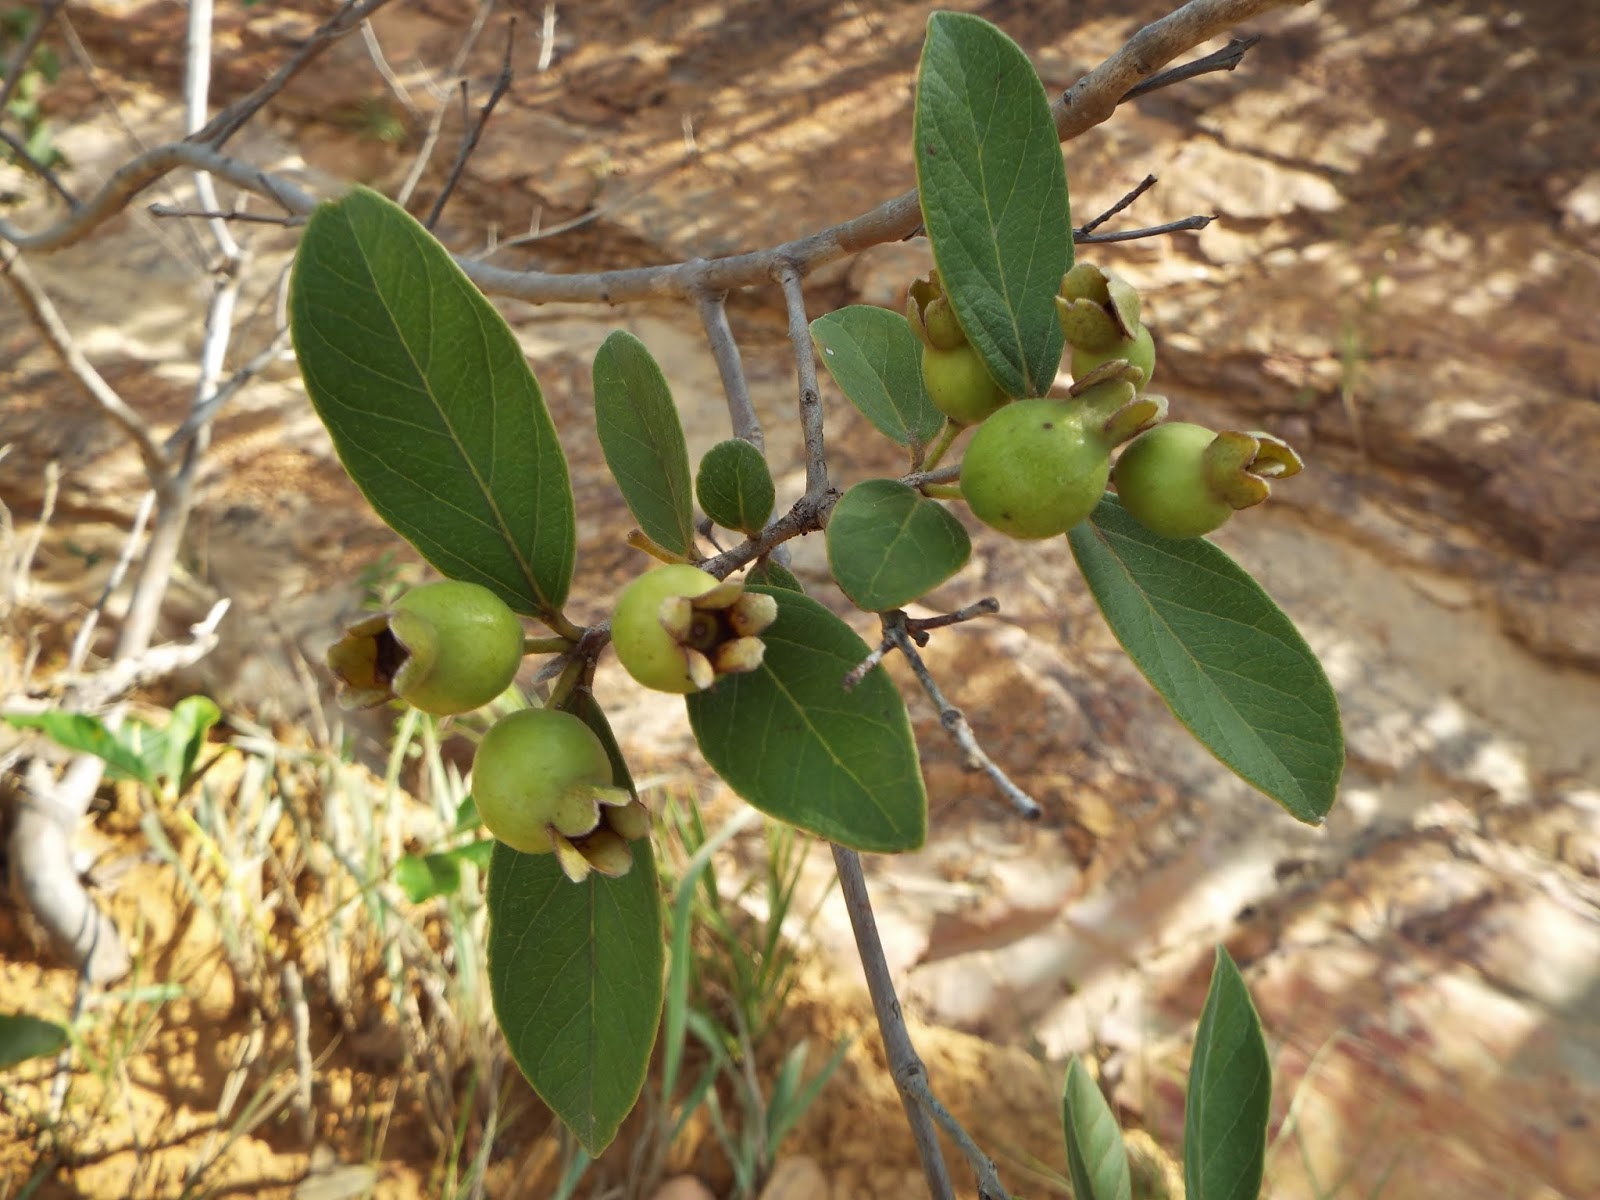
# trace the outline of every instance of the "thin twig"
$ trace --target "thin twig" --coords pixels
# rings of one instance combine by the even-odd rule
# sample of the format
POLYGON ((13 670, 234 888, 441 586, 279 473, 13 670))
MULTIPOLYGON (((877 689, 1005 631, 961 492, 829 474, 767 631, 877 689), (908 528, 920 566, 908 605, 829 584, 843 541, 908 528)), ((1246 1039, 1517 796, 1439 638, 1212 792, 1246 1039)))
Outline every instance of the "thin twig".
POLYGON ((1160 79, 1159 69, 1183 53, 1260 14, 1300 0, 1190 0, 1179 9, 1140 29, 1112 56, 1061 95, 1055 105, 1058 134, 1064 142, 1107 120, 1141 83, 1160 79))
POLYGON ((994 1163, 941 1101, 933 1094, 925 1076, 911 1075, 906 1082, 907 1088, 941 1129, 954 1140, 976 1175, 980 1200, 1011 1200, 1001 1183, 994 1163))
POLYGON ((38 160, 30 153, 25 143, 0 127, 0 142, 10 149, 19 161, 21 165, 41 179, 71 208, 76 208, 79 202, 75 196, 64 184, 51 168, 38 160))
POLYGON ((196 405, 185 419, 168 437, 164 445, 167 451, 174 454, 201 428, 210 423, 225 404, 260 373, 286 351, 290 338, 288 328, 280 328, 268 345, 235 371, 231 377, 215 389, 208 398, 196 405))
POLYGON ((960 463, 941 466, 934 470, 913 472, 901 477, 900 481, 914 488, 920 488, 924 486, 955 482, 960 476, 960 463))
POLYGON ((723 578, 758 558, 770 553, 790 539, 820 530, 823 526, 823 520, 839 497, 830 491, 814 497, 809 492, 798 499, 788 512, 770 524, 759 534, 700 564, 701 568, 719 578, 723 578))
POLYGON ((833 843, 831 847, 842 894, 865 975, 891 1074, 900 1095, 919 1155, 932 1200, 954 1200, 955 1193, 930 1115, 910 1083, 913 1078, 926 1079, 926 1068, 914 1049, 895 990, 869 897, 859 855, 854 851, 833 843))
POLYGON ((104 223, 121 213, 131 199, 177 168, 199 168, 219 176, 244 189, 273 200, 290 213, 307 216, 315 206, 315 198, 291 182, 268 174, 253 166, 192 142, 168 143, 140 153, 117 169, 94 196, 82 204, 70 217, 36 234, 28 234, 0 219, 0 238, 27 252, 53 250, 77 243, 104 223))
POLYGON ((360 25, 360 31, 370 59, 387 86, 413 120, 421 120, 421 111, 411 98, 404 84, 389 65, 370 19, 363 19, 360 25))
POLYGON ((0 117, 6 112, 7 106, 24 74, 29 60, 57 12, 64 5, 64 0, 47 0, 37 12, 36 17, 9 64, 5 68, 4 78, 0 80, 0 117))
POLYGON ((186 208, 158 203, 147 205, 147 212, 154 218, 180 218, 231 221, 278 226, 288 228, 297 227, 306 223, 307 218, 299 215, 281 215, 251 212, 236 208, 229 210, 186 208))
POLYGON ((1123 211, 1158 182, 1157 176, 1148 173, 1144 179, 1109 208, 1074 231, 1074 241, 1087 237, 1108 220, 1123 211))
POLYGON ((1076 245, 1122 242, 1165 235, 1177 232, 1201 230, 1207 227, 1216 217, 1206 215, 1196 215, 1154 226, 1102 234, 1092 234, 1080 237, 1075 235, 1074 241, 1076 245))
POLYGON ((157 493, 152 489, 146 491, 142 497, 120 554, 97 599, 88 611, 71 647, 64 674, 70 677, 79 673, 86 658, 94 630, 109 601, 126 576, 154 507, 157 493))
MULTIPOLYGON (((570 275, 499 268, 473 259, 459 260, 466 273, 485 293, 536 302, 614 303, 649 298, 691 298, 703 291, 723 292, 768 281, 785 264, 802 276, 871 246, 901 240, 921 222, 917 194, 913 190, 851 220, 774 248, 723 258, 585 274, 570 275)), ((1127 44, 1070 89, 1054 105, 1059 136, 1066 142, 1109 118, 1126 92, 1171 58, 1227 30, 1230 26, 1295 0, 1192 0, 1182 8, 1140 30, 1127 44)), ((154 148, 125 165, 80 211, 31 236, 0 220, 0 237, 27 249, 51 249, 77 242, 124 207, 129 198, 177 166, 198 166, 278 202, 289 212, 308 213, 315 202, 297 186, 201 146, 182 144, 154 148)))
POLYGON ((697 307, 723 386, 734 436, 748 442, 759 450, 764 450, 764 435, 750 395, 739 349, 729 324, 726 309, 726 294, 701 293, 697 298, 697 307))
POLYGON ((1000 611, 999 601, 993 597, 986 597, 954 612, 926 618, 908 618, 906 623, 908 632, 919 645, 925 645, 927 631, 967 622, 983 616, 992 616, 1000 611))
POLYGON ((549 69, 553 61, 556 18, 556 8, 554 0, 546 0, 543 11, 540 35, 541 43, 537 69, 541 74, 549 69))
POLYGON ((982 748, 962 712, 946 700, 921 657, 906 628, 904 612, 884 614, 882 621, 884 637, 895 644, 912 668, 920 684, 938 710, 942 727, 954 738, 969 760, 985 772, 1002 792, 1019 815, 1028 819, 1039 819, 1042 811, 1037 803, 1010 779, 982 748))
POLYGON ((67 373, 82 389, 129 437, 137 448, 153 487, 165 487, 170 474, 170 465, 144 418, 128 405, 106 381, 78 347, 51 300, 14 247, 0 242, 0 272, 36 328, 61 362, 67 373))
MULTIPOLYGON (((458 183, 469 159, 475 149, 494 110, 513 82, 512 57, 516 24, 514 16, 508 23, 505 49, 501 70, 489 97, 460 147, 443 186, 423 224, 430 231, 434 228, 447 202, 458 183)), ((463 98, 466 94, 466 84, 463 80, 463 98)))
POLYGON ((542 208, 536 211, 530 222, 528 232, 508 239, 497 240, 493 227, 487 245, 473 257, 484 260, 500 251, 548 239, 583 226, 612 213, 621 207, 622 201, 589 210, 575 217, 548 227, 541 225, 542 208))
MULTIPOLYGON (((950 626, 997 613, 1000 607, 996 598, 988 597, 956 611, 927 618, 912 618, 900 612, 907 635, 919 646, 926 646, 929 640, 929 631, 950 626)), ((880 664, 890 651, 897 648, 896 642, 886 636, 872 652, 845 675, 842 682, 843 689, 848 692, 854 689, 874 667, 880 664)))
MULTIPOLYGON (((189 0, 184 85, 184 127, 186 135, 195 133, 204 126, 209 106, 213 12, 213 0, 189 0)), ((222 258, 231 262, 239 257, 240 249, 225 221, 212 217, 207 223, 222 258)), ((207 172, 197 171, 194 175, 195 192, 199 208, 215 210, 220 208, 213 181, 207 172)))
POLYGON ((340 9, 311 35, 301 49, 256 90, 221 111, 205 126, 191 134, 186 140, 218 150, 253 118, 255 114, 281 92, 296 75, 333 42, 356 28, 390 0, 346 0, 340 9))
MULTIPOLYGON (((98 101, 120 132, 131 152, 136 155, 148 152, 151 148, 126 117, 117 99, 102 81, 102 72, 88 51, 77 31, 69 11, 63 8, 57 18, 58 27, 73 59, 87 80, 98 101)), ((165 243, 174 258, 189 263, 197 270, 204 270, 207 255, 203 241, 193 227, 186 224, 179 226, 175 233, 152 221, 149 227, 155 238, 165 243)), ((176 204, 177 195, 170 183, 162 183, 162 189, 169 200, 176 204)))
POLYGON ((1190 63, 1161 72, 1133 88, 1123 96, 1124 102, 1207 73, 1234 70, 1248 51, 1262 39, 1260 34, 1242 38, 1231 39, 1226 47, 1190 63))
MULTIPOLYGON (((407 207, 429 163, 441 133, 444 120, 450 105, 442 101, 436 105, 421 146, 405 179, 396 195, 396 202, 402 207, 407 207)), ((461 72, 494 7, 495 0, 481 0, 474 17, 447 71, 448 76, 457 76, 461 72)))
POLYGON ((828 472, 825 454, 822 405, 800 271, 789 263, 779 269, 778 278, 784 294, 791 348, 796 360, 799 389, 799 412, 806 455, 806 491, 808 495, 821 496, 829 491, 828 472))

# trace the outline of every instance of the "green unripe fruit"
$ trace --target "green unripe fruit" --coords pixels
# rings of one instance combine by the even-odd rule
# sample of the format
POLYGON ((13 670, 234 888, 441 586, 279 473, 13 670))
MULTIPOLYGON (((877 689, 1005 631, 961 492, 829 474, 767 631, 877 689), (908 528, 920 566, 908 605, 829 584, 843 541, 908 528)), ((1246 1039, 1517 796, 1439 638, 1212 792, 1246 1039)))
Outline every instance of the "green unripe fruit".
POLYGON ((495 838, 524 853, 539 854, 553 852, 552 830, 566 839, 579 838, 596 831, 602 820, 595 789, 612 785, 612 766, 600 739, 578 716, 554 709, 526 709, 510 714, 489 729, 477 749, 471 777, 472 793, 483 825, 495 838))
POLYGON ((1103 433, 1087 423, 1081 406, 1045 399, 1018 400, 980 426, 963 458, 960 485, 964 497, 977 518, 998 531, 1023 539, 1042 539, 1062 534, 1086 518, 1103 495, 1109 475, 1109 447, 1103 433))
POLYGON ((1074 347, 1071 359, 1071 369, 1074 379, 1083 379, 1101 364, 1118 359, 1125 359, 1133 366, 1143 372, 1143 378, 1137 383, 1138 390, 1142 392, 1152 376, 1156 357, 1153 339, 1148 329, 1141 325, 1136 335, 1130 340, 1117 341, 1105 348, 1090 350, 1074 347))
POLYGON ((1143 526, 1155 533, 1174 539, 1200 536, 1220 528, 1236 510, 1209 482, 1205 453, 1217 438, 1215 431, 1190 423, 1166 422, 1144 433, 1127 446, 1112 472, 1122 506, 1143 526))
POLYGON ((612 641, 622 665, 637 682, 655 690, 677 694, 695 693, 710 683, 697 681, 691 673, 692 663, 682 642, 661 623, 662 603, 674 597, 696 598, 718 587, 720 582, 707 572, 685 563, 657 567, 634 580, 620 595, 611 622, 612 641))
POLYGON ((1008 403, 1009 397, 989 373, 980 354, 969 342, 949 350, 940 350, 924 345, 922 352, 922 371, 925 387, 936 408, 953 422, 962 425, 977 425, 1008 403))
POLYGON ((374 629, 366 629, 363 650, 370 650, 374 677, 403 701, 440 717, 476 709, 505 691, 522 663, 522 624, 502 599, 485 587, 453 578, 412 588, 399 598, 386 618, 369 619, 358 630, 375 621, 374 629))

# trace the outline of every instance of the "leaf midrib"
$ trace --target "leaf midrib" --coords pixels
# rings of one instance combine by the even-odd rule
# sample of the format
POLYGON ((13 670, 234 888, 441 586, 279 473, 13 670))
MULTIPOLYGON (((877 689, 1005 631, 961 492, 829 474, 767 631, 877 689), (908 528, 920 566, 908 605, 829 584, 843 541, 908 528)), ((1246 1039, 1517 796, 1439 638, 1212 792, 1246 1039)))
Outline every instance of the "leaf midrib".
MULTIPOLYGON (((483 478, 440 401, 429 374, 422 368, 384 291, 380 288, 368 247, 346 207, 339 212, 348 228, 369 281, 371 292, 381 306, 399 344, 422 384, 422 391, 432 405, 458 455, 483 497, 494 519, 495 526, 541 610, 549 615, 552 606, 529 560, 518 543, 491 487, 483 478)), ((485 354, 486 368, 490 362, 487 352, 488 335, 476 306, 469 304, 485 354)), ((420 257, 429 299, 433 296, 436 284, 425 252, 420 257)), ((498 422, 491 421, 490 460, 494 458, 493 440, 498 435, 498 422)), ((404 233, 415 244, 416 233, 408 228, 404 233)), ((433 321, 430 308, 427 321, 431 336, 433 321)), ((490 369, 491 384, 497 383, 490 369)))

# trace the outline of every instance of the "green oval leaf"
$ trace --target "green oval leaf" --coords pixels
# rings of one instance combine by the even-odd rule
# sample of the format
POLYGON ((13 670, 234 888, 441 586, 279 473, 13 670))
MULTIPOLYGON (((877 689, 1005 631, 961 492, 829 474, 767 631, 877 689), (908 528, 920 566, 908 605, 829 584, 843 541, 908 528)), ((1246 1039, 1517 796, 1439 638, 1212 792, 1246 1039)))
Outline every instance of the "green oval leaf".
POLYGON ((57 1053, 68 1042, 68 1030, 60 1024, 22 1013, 0 1013, 0 1070, 5 1070, 32 1059, 57 1053))
POLYGON ((1099 1087, 1077 1056, 1069 1058, 1062 1098, 1063 1126, 1074 1200, 1132 1200, 1129 1165, 1123 1138, 1115 1116, 1099 1087))
POLYGON ((373 191, 357 187, 339 201, 318 206, 305 229, 292 273, 289 309, 292 338, 307 391, 348 473, 382 519, 445 575, 488 586, 517 611, 548 619, 558 613, 567 596, 575 557, 574 506, 567 465, 540 390, 509 326, 435 239, 403 210, 373 191))
POLYGON ((843 690, 843 677, 869 654, 869 648, 846 624, 814 599, 785 589, 758 587, 778 600, 778 619, 761 635, 767 647, 762 666, 752 673, 725 677, 708 691, 686 697, 693 733, 708 764, 744 799, 762 812, 828 839, 863 851, 892 853, 920 848, 926 836, 927 800, 908 716, 898 691, 880 666, 873 669, 852 692, 843 690))
POLYGON ((702 509, 713 522, 728 529, 737 530, 753 536, 762 530, 771 516, 775 501, 775 485, 767 461, 756 447, 741 439, 730 439, 713 446, 702 459, 696 477, 696 492, 702 509))
POLYGON ((1187 1090, 1184 1150, 1186 1195, 1194 1200, 1258 1200, 1263 1176, 1271 1092, 1270 1064, 1260 1022, 1240 973, 1225 949, 1219 945, 1209 991, 1197 1030, 1187 1090))
POLYGON ((768 558, 763 558, 751 567, 745 578, 746 585, 763 584, 796 592, 804 593, 805 589, 796 576, 786 567, 768 558))
POLYGON ((1061 151, 1044 88, 1025 53, 998 28, 973 15, 940 11, 930 18, 919 69, 914 122, 914 154, 924 222, 941 278, 963 330, 982 355, 993 377, 1013 396, 1042 396, 1053 382, 1064 344, 1053 303, 1062 277, 1073 261, 1071 221, 1061 151))
POLYGON ((158 742, 154 730, 131 720, 114 731, 101 719, 90 714, 47 711, 33 714, 9 713, 0 718, 16 729, 38 729, 63 748, 76 752, 89 754, 102 760, 112 778, 132 779, 153 788, 159 785, 159 762, 164 753, 165 743, 160 741, 154 754, 149 748, 158 742))
POLYGON ((841 498, 830 515, 825 537, 832 576, 849 598, 866 611, 879 612, 898 608, 926 594, 960 569, 970 557, 970 540, 962 524, 940 503, 893 479, 875 479, 856 484, 841 498))
POLYGON ((630 510, 641 529, 654 543, 678 554, 689 555, 694 540, 689 465, 684 435, 665 377, 643 342, 629 332, 617 331, 609 335, 596 354, 593 367, 596 425, 603 453, 630 510))
POLYGON ((1096 601, 1119 642, 1183 724, 1225 765, 1305 823, 1320 824, 1333 804, 1345 758, 1337 698, 1321 666, 1295 626, 1247 572, 1205 538, 1171 540, 1145 530, 1108 495, 1088 520, 1068 532, 1071 549, 1096 601))
POLYGON ((482 870, 488 867, 495 842, 494 838, 482 838, 455 848, 423 855, 407 854, 396 861, 393 874, 394 881, 413 904, 420 904, 437 896, 455 894, 462 883, 461 862, 471 862, 482 870))
POLYGON ((810 330, 821 361, 846 397, 879 431, 898 443, 919 449, 930 442, 944 425, 944 416, 933 405, 926 392, 921 371, 921 344, 904 315, 874 306, 852 305, 812 320, 810 330))
POLYGON ((659 887, 651 844, 647 839, 633 842, 634 865, 627 875, 614 879, 595 873, 578 885, 564 877, 553 855, 525 855, 499 842, 494 849, 488 879, 488 970, 495 1011, 512 1056, 533 1088, 593 1156, 608 1146, 640 1093, 656 1035, 662 1005, 664 952, 659 887))

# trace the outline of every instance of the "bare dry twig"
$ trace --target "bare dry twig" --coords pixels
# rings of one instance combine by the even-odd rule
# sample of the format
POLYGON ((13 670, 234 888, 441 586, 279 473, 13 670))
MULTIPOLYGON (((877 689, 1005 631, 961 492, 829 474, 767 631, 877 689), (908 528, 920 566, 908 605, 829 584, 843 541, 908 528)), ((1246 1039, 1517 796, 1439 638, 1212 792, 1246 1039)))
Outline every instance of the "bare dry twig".
MULTIPOLYGON (((427 217, 423 222, 425 228, 432 231, 459 181, 467 163, 478 144, 494 110, 513 82, 512 58, 515 36, 515 17, 508 23, 503 63, 494 87, 463 142, 441 189, 427 217)), ((462 81, 463 99, 466 94, 466 82, 462 81)))
POLYGON ((697 308, 707 335, 708 343, 717 366, 727 401, 733 434, 761 450, 764 446, 763 432, 752 402, 744 373, 739 349, 728 321, 725 294, 702 293, 697 298, 697 308))
MULTIPOLYGON (((917 194, 911 190, 854 219, 773 248, 723 258, 594 273, 568 274, 502 269, 470 258, 460 264, 484 292, 539 303, 558 302, 614 304, 646 298, 688 298, 762 284, 786 265, 802 277, 870 246, 901 240, 921 222, 917 194)), ((1126 45, 1071 88, 1053 105, 1060 139, 1068 141, 1109 118, 1130 89, 1177 56, 1243 21, 1298 0, 1191 0, 1180 9, 1138 31, 1126 45)), ((26 249, 51 249, 74 243, 121 210, 134 195, 177 166, 200 167, 281 204, 289 212, 305 215, 314 206, 313 198, 287 181, 194 143, 209 140, 204 129, 187 143, 158 147, 128 162, 80 211, 33 235, 0 220, 0 237, 26 249)), ((218 126, 222 113, 207 129, 218 126)))
POLYGON ((926 1068, 915 1051, 895 991, 874 916, 859 855, 854 851, 833 843, 831 847, 837 873, 888 1060, 916 1145, 932 1200, 954 1200, 954 1190, 932 1120, 909 1081, 915 1078, 926 1079, 926 1068))

